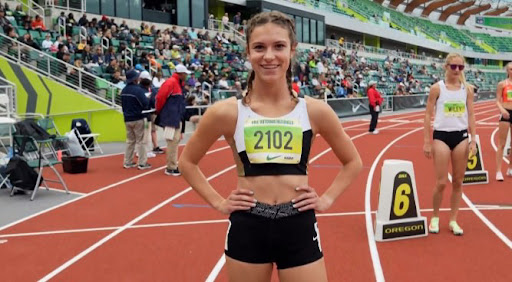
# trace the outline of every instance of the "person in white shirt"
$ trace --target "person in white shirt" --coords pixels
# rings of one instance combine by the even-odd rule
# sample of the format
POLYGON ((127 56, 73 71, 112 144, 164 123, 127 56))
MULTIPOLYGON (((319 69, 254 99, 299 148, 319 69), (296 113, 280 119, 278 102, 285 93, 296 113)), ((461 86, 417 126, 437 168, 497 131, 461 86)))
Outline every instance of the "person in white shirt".
POLYGON ((158 71, 155 75, 152 80, 152 83, 153 87, 158 88, 162 87, 161 86, 165 81, 165 80, 161 71, 158 71))
POLYGON ((227 77, 226 75, 224 76, 219 80, 218 85, 221 90, 229 90, 230 88, 228 84, 227 77))
POLYGON ((433 158, 434 163, 436 183, 433 195, 433 214, 429 227, 430 233, 439 233, 439 212, 443 197, 443 193, 448 181, 448 171, 450 163, 452 168, 452 192, 450 200, 451 212, 450 210, 449 229, 456 235, 463 235, 463 230, 456 221, 462 194, 462 184, 468 161, 468 157, 474 156, 477 151, 475 140, 476 128, 473 104, 474 95, 473 86, 467 83, 464 75, 465 61, 461 54, 451 53, 446 57, 445 66, 445 79, 434 84, 430 90, 424 121, 424 153, 427 158, 433 158), (431 138, 431 119, 434 115, 433 136, 431 138), (469 137, 473 139, 468 143, 469 137))
POLYGON ((43 40, 41 46, 42 44, 42 47, 43 51, 47 51, 52 47, 53 43, 51 40, 51 35, 48 33, 47 35, 46 33, 45 40, 43 40))
POLYGON ((322 74, 325 73, 325 68, 321 60, 319 60, 317 64, 316 65, 316 66, 318 73, 322 74))

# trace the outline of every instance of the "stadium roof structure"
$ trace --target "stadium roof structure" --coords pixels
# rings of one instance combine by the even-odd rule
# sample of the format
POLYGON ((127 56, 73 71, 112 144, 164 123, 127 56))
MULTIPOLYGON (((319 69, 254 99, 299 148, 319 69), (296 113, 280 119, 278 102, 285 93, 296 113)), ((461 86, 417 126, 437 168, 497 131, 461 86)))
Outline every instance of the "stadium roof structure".
MULTIPOLYGON (((406 5, 404 12, 407 13, 412 13, 417 7, 424 7, 421 15, 424 17, 428 17, 433 11, 441 11, 439 18, 440 21, 446 21, 451 15, 458 14, 457 24, 463 25, 468 18, 473 15, 500 16, 512 16, 512 0, 468 0, 464 1, 450 0, 413 0, 409 1, 405 0, 390 0, 388 7, 396 9, 401 4, 406 5)), ((384 0, 375 0, 373 1, 383 5, 384 0)))

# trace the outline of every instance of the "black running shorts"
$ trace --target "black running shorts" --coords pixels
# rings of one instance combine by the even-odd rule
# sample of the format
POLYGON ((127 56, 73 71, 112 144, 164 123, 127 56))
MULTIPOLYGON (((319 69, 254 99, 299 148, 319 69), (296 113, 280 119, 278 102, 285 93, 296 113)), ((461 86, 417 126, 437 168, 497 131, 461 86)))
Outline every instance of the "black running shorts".
POLYGON ((436 139, 442 141, 452 150, 460 143, 464 140, 468 138, 468 134, 467 130, 457 131, 440 131, 434 130, 433 137, 433 139, 436 139))
POLYGON ((284 269, 304 265, 318 260, 323 257, 315 212, 311 210, 300 212, 292 207, 292 203, 273 205, 258 203, 257 206, 248 211, 238 211, 231 214, 229 219, 230 223, 228 229, 225 248, 225 253, 228 257, 242 262, 258 264, 267 263, 276 263, 278 269, 284 269))

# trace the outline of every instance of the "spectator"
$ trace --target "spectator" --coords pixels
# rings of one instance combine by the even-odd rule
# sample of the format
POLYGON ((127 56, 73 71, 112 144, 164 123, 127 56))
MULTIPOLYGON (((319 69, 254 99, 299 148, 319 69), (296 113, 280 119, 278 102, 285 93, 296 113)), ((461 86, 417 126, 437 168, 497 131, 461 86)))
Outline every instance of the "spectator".
POLYGON ((369 132, 373 134, 378 134, 380 130, 376 129, 378 121, 378 117, 379 113, 381 110, 383 99, 381 96, 379 91, 377 91, 376 86, 377 82, 375 81, 370 81, 368 87, 367 94, 369 102, 369 107, 371 116, 371 120, 369 128, 369 132))
POLYGON ((181 139, 181 134, 185 127, 181 125, 185 112, 185 102, 182 90, 182 87, 189 73, 191 73, 184 65, 178 64, 173 75, 163 83, 156 96, 156 112, 159 118, 157 118, 156 124, 164 128, 164 135, 167 142, 167 166, 165 172, 166 175, 170 175, 177 176, 181 175, 178 166, 178 145, 181 139))
POLYGON ((82 17, 79 19, 78 24, 80 26, 86 27, 88 26, 88 22, 89 22, 85 13, 84 13, 82 17))
POLYGON ((31 28, 34 30, 42 31, 46 31, 46 27, 42 18, 38 15, 36 15, 34 20, 33 20, 31 24, 31 28))
POLYGON ((1 9, 0 10, 0 27, 3 29, 4 33, 8 34, 7 29, 8 27, 12 27, 12 26, 10 22, 5 16, 5 11, 1 9))
POLYGON ((145 116, 142 112, 148 108, 149 102, 145 95, 145 91, 138 85, 139 72, 132 70, 127 73, 126 85, 121 92, 121 97, 122 107, 126 130, 127 138, 127 146, 125 151, 123 168, 128 168, 137 167, 141 170, 151 168, 151 165, 147 161, 147 154, 146 149, 143 145, 144 132, 145 116), (134 155, 134 150, 137 150, 138 156, 138 165, 133 161, 134 155))
POLYGON ((45 40, 43 40, 41 44, 43 52, 44 51, 49 51, 53 44, 52 40, 51 39, 51 34, 49 33, 48 32, 45 36, 45 40))
POLYGON ((161 86, 165 81, 165 78, 164 80, 162 72, 161 70, 156 72, 152 80, 152 84, 154 88, 160 88, 161 86))
POLYGON ((228 13, 227 14, 226 12, 222 18, 222 25, 221 30, 222 30, 227 27, 229 22, 229 18, 228 13))

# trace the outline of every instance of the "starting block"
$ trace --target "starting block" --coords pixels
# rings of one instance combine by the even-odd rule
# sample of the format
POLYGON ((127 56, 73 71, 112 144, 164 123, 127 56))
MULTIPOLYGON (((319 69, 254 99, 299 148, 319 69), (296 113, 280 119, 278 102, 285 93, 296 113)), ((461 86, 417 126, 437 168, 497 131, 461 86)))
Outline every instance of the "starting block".
POLYGON ((474 184, 486 184, 489 182, 488 177, 488 172, 484 168, 479 137, 480 136, 476 134, 475 139, 477 151, 475 155, 468 158, 468 161, 463 181, 463 185, 474 184))
POLYGON ((426 222, 426 218, 421 216, 418 201, 413 165, 411 161, 399 160, 385 160, 382 167, 379 196, 379 203, 376 218, 375 237, 376 241, 387 241, 427 236, 426 222))

